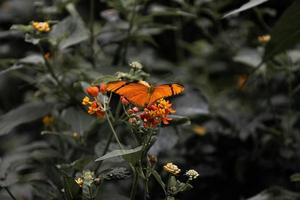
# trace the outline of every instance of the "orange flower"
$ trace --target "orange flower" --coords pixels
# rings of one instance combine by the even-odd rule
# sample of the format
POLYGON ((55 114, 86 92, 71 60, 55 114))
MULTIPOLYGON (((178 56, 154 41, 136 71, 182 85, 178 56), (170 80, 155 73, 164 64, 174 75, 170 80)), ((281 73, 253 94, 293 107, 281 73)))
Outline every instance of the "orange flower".
POLYGON ((171 108, 172 104, 170 102, 163 99, 160 100, 158 100, 155 104, 151 105, 146 108, 144 108, 144 110, 140 115, 140 117, 144 123, 144 127, 149 128, 155 128, 162 123, 165 124, 169 124, 169 120, 173 120, 167 116, 170 114, 175 112, 175 110, 171 108))
POLYGON ((248 75, 244 74, 238 76, 237 85, 237 89, 242 90, 244 89, 245 84, 248 79, 248 75))
POLYGON ((47 127, 51 126, 54 122, 54 118, 50 115, 46 115, 48 116, 44 116, 42 120, 43 124, 47 127))
POLYGON ((100 91, 103 95, 104 94, 107 92, 107 85, 105 83, 101 83, 100 86, 100 91))
POLYGON ((46 52, 44 55, 45 60, 50 60, 51 56, 50 52, 46 52))
POLYGON ((84 97, 82 101, 83 106, 84 105, 88 105, 89 106, 88 109, 88 114, 92 115, 96 115, 99 118, 103 118, 105 115, 105 111, 103 110, 103 106, 102 106, 99 101, 98 103, 96 100, 92 101, 90 101, 89 97, 84 97))
POLYGON ((32 22, 32 26, 35 30, 39 32, 43 32, 45 33, 50 31, 50 29, 51 31, 50 26, 48 22, 32 22))
POLYGON ((261 44, 265 44, 269 42, 271 40, 271 36, 267 34, 268 35, 264 35, 258 36, 258 40, 261 44))
POLYGON ((87 88, 86 87, 86 92, 90 95, 95 97, 98 96, 99 90, 100 89, 96 86, 91 86, 87 88))
POLYGON ((206 134, 207 130, 204 126, 196 125, 194 126, 192 127, 194 128, 192 128, 195 133, 200 136, 204 136, 206 134))

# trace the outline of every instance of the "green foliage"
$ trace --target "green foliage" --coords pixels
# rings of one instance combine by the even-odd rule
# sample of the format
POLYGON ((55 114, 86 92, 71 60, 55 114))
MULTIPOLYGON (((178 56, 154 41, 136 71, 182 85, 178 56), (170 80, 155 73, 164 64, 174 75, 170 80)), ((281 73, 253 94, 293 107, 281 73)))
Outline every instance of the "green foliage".
POLYGON ((0 135, 6 134, 14 128, 22 124, 36 120, 48 114, 53 108, 53 103, 39 102, 30 102, 25 104, 24 104, 17 108, 12 110, 4 115, 0 118, 1 122, 0 123, 0 135))
POLYGON ((300 7, 300 1, 296 1, 286 10, 285 11, 272 29, 271 34, 271 41, 267 44, 264 56, 265 61, 266 60, 271 58, 275 55, 286 51, 293 47, 300 41, 300 33, 299 31, 300 27, 300 23, 298 19, 300 19, 300 15, 299 11, 300 7))
POLYGON ((190 199, 241 200, 298 199, 299 163, 299 97, 300 85, 299 81, 300 59, 299 39, 300 21, 300 3, 296 0, 280 1, 254 0, 247 1, 240 7, 241 3, 233 0, 219 1, 197 0, 193 1, 173 0, 165 1, 133 0, 113 0, 13 1, 0 1, 0 160, 0 199, 95 199, 130 200, 139 199, 190 199), (168 98, 176 114, 152 105, 136 108, 133 100, 128 102, 117 94, 117 90, 104 91, 106 83, 120 80, 131 82, 147 81, 152 85, 177 82, 185 86, 185 93, 168 98), (171 161, 180 167, 181 172, 175 176, 163 167, 171 161), (200 173, 199 179, 193 180, 183 173, 189 169, 194 169, 200 173), (48 22, 49 29, 38 29, 33 26, 32 21, 48 22), (141 118, 151 107, 160 114, 154 118, 141 118), (257 36, 270 34, 270 40, 257 40, 257 36), (91 85, 94 91, 101 90, 95 95, 90 95, 87 90, 91 85), (153 123, 161 117, 169 123, 153 123), (153 128, 145 125, 152 122, 153 128), (86 95, 89 99, 82 102, 86 95))

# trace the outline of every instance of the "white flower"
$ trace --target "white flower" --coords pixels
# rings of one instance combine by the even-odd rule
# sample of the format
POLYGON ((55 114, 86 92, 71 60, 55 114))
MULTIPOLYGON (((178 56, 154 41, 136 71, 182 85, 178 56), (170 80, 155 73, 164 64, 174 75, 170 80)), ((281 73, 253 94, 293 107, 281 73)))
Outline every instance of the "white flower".
POLYGON ((184 174, 189 177, 189 181, 190 180, 196 179, 199 175, 200 174, 196 171, 192 169, 189 170, 184 174))
POLYGON ((138 69, 142 69, 143 65, 142 67, 142 64, 136 61, 134 61, 129 64, 132 68, 138 69))

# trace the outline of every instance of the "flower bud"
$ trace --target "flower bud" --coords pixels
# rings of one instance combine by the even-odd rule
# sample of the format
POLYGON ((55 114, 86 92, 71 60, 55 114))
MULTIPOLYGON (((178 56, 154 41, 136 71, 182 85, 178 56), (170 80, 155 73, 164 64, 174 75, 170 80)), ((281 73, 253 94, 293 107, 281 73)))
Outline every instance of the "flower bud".
POLYGON ((120 96, 120 100, 123 105, 128 105, 129 103, 129 102, 124 96, 120 96))
POLYGON ((91 86, 87 88, 86 91, 88 94, 95 97, 98 96, 99 90, 99 88, 95 86, 91 86))
POLYGON ((104 94, 107 92, 107 85, 105 83, 101 83, 100 86, 100 91, 103 95, 104 94))

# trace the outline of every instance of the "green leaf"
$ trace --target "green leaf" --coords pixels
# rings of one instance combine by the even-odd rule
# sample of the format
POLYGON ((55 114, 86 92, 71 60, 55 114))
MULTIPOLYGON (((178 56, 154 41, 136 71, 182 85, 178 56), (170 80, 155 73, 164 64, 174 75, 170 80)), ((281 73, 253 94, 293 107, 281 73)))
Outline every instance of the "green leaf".
POLYGON ((10 111, 2 116, 0 118, 0 135, 3 135, 8 133, 14 128, 19 125, 33 121, 38 119, 46 115, 51 111, 53 107, 53 103, 41 102, 29 102, 31 103, 26 103, 15 109, 10 111))
POLYGON ((73 131, 78 133, 81 135, 83 135, 85 131, 90 130, 88 129, 92 127, 91 126, 95 121, 96 119, 87 114, 82 111, 79 111, 73 108, 68 108, 62 112, 62 118, 65 122, 71 126, 72 130, 73 131))
POLYGON ((64 193, 67 200, 71 200, 75 199, 76 195, 77 197, 80 190, 79 186, 76 183, 74 179, 75 178, 69 178, 71 177, 64 176, 63 179, 64 191, 65 191, 64 193))
POLYGON ((55 43, 53 44, 58 44, 59 49, 61 49, 61 50, 74 45, 82 42, 88 39, 89 37, 89 32, 86 28, 82 19, 78 16, 73 15, 75 16, 70 16, 66 18, 62 21, 53 27, 52 31, 50 33, 50 40, 55 43))
POLYGON ((125 150, 115 150, 106 154, 103 156, 96 159, 95 161, 101 161, 106 159, 113 158, 119 156, 123 156, 124 159, 128 161, 132 161, 141 151, 143 147, 141 146, 139 146, 133 149, 125 150))
POLYGON ((300 194, 298 193, 292 192, 284 189, 280 187, 274 187, 267 189, 261 192, 253 197, 252 197, 246 200, 284 200, 282 199, 291 200, 297 200, 300 198, 300 194))
POLYGON ((109 190, 105 190, 103 195, 102 193, 99 199, 115 200, 130 200, 129 198, 120 194, 109 192, 109 190))
POLYGON ((18 31, 26 33, 28 32, 32 32, 33 30, 33 29, 32 25, 22 25, 18 24, 16 25, 12 25, 10 28, 10 30, 18 31))
POLYGON ((190 125, 191 123, 190 119, 187 117, 179 115, 169 115, 169 116, 172 120, 170 121, 170 125, 178 125, 176 126, 181 125, 190 125))
POLYGON ((300 173, 295 173, 297 174, 293 174, 290 178, 291 181, 294 182, 299 182, 300 180, 300 173))
POLYGON ((8 68, 1 71, 0 72, 0 76, 1 76, 11 71, 12 71, 23 68, 25 66, 21 64, 14 64, 14 65, 8 68))
POLYGON ((269 1, 267 0, 250 0, 249 2, 241 6, 241 7, 230 12, 225 14, 223 17, 224 18, 228 17, 232 15, 236 14, 249 9, 259 5, 263 3, 269 1))
POLYGON ((165 184, 162 180, 161 177, 157 171, 153 169, 151 169, 151 173, 155 179, 160 185, 166 195, 166 191, 165 188, 166 188, 165 184))
POLYGON ((273 56, 275 55, 291 48, 296 44, 300 42, 300 11, 299 13, 300 7, 300 1, 294 1, 294 3, 288 8, 287 8, 275 25, 271 32, 271 39, 269 43, 267 43, 264 56, 264 60, 268 60, 269 59, 273 56))

